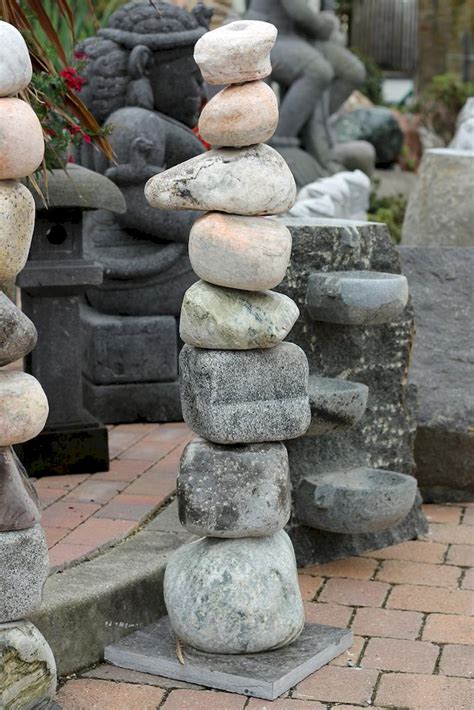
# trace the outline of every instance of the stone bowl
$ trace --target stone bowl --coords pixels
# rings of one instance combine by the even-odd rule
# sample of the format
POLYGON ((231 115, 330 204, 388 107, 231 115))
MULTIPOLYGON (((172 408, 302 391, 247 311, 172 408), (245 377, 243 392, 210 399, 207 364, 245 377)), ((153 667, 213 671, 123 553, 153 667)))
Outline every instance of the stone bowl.
POLYGON ((390 471, 365 467, 353 468, 355 469, 329 472, 303 479, 296 493, 296 514, 300 521, 312 528, 343 534, 364 534, 386 530, 401 521, 410 511, 415 501, 417 486, 417 482, 414 477, 390 471))
POLYGON ((339 432, 351 429, 362 417, 366 408, 369 390, 366 385, 341 379, 310 376, 309 381, 309 394, 311 410, 311 425, 306 435, 315 436, 332 432, 339 432))
POLYGON ((390 322, 404 310, 408 300, 408 283, 403 275, 370 271, 343 271, 339 272, 314 273, 309 276, 306 303, 309 314, 314 320, 347 325, 377 325, 390 322))

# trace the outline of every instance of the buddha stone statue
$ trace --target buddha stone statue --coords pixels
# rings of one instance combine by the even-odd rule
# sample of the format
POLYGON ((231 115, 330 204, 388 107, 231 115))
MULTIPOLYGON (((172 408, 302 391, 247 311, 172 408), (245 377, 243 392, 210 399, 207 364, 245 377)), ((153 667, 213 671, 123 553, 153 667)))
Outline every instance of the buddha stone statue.
POLYGON ((76 50, 86 59, 85 80, 80 96, 98 121, 110 129, 110 140, 117 159, 113 164, 89 145, 84 146, 79 160, 83 165, 107 176, 119 186, 125 199, 127 210, 121 216, 101 209, 93 213, 85 220, 84 247, 87 256, 102 264, 104 269, 104 284, 87 292, 83 308, 85 399, 87 408, 107 423, 140 419, 161 420, 180 418, 180 410, 177 380, 177 319, 183 294, 195 279, 188 260, 186 243, 196 213, 151 209, 144 197, 144 186, 150 177, 205 151, 204 146, 193 132, 204 98, 203 80, 193 57, 194 44, 206 32, 211 13, 200 4, 190 12, 161 0, 147 1, 123 4, 111 17, 106 27, 80 44, 76 50))
POLYGON ((364 83, 365 69, 359 59, 345 48, 339 22, 334 12, 334 2, 328 0, 250 0, 249 9, 245 16, 249 19, 268 21, 277 26, 279 33, 272 54, 272 78, 279 86, 281 96, 280 119, 273 145, 283 154, 293 172, 299 187, 322 177, 330 175, 344 169, 360 169, 367 173, 372 172, 374 161, 374 152, 370 145, 359 142, 343 148, 335 145, 329 129, 329 117, 339 109, 354 90, 364 83))

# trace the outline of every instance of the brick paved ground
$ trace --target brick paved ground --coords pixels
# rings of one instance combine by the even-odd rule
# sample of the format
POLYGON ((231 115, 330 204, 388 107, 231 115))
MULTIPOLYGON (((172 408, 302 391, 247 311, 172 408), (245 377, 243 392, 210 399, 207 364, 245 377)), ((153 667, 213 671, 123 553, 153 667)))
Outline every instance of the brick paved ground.
MULTIPOLYGON (((428 710, 469 710, 474 707, 473 680, 474 659, 473 646, 474 577, 474 504, 443 506, 424 506, 431 525, 428 540, 408 542, 351 559, 307 568, 299 574, 308 620, 354 629, 355 642, 351 650, 295 687, 287 697, 273 703, 208 690, 103 665, 65 683, 57 696, 64 710, 195 710, 328 710, 336 707, 342 710, 365 707, 428 710)), ((162 425, 125 425, 111 428, 110 435, 113 457, 111 471, 104 474, 43 478, 36 482, 45 510, 44 517, 53 565, 65 565, 125 536, 172 497, 180 452, 192 435, 183 424, 162 425)))

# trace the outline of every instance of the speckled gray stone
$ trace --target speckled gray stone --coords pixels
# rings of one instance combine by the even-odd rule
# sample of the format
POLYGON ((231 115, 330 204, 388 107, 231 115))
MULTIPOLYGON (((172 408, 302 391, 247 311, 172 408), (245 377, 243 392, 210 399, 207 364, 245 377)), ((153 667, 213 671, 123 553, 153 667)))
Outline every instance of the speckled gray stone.
POLYGON ((197 439, 189 444, 183 452, 177 482, 180 521, 189 532, 199 535, 224 538, 235 538, 268 536, 283 528, 289 520, 291 505, 288 457, 285 446, 280 443, 269 443, 234 446, 220 446, 202 439, 197 439))
POLYGON ((31 351, 35 347, 37 339, 37 333, 34 325, 10 300, 7 296, 0 291, 0 367, 11 363, 23 357, 31 351))
POLYGON ((22 184, 13 180, 1 180, 0 185, 0 282, 14 279, 23 268, 27 259, 32 239, 35 217, 35 203, 31 192, 22 184))
POLYGON ((384 273, 372 271, 342 271, 340 272, 314 273, 308 279, 307 305, 309 313, 314 320, 349 325, 377 325, 389 322, 403 311, 408 301, 408 287, 406 278, 400 274, 384 273))
POLYGON ((311 425, 307 432, 307 436, 318 436, 325 433, 346 431, 352 428, 362 417, 366 408, 369 390, 366 385, 336 378, 325 378, 312 375, 309 379, 309 392, 311 411, 311 425))
POLYGON ((231 351, 215 351, 199 349, 185 345, 180 354, 180 374, 182 406, 184 419, 191 429, 210 441, 223 444, 277 441, 301 436, 309 427, 311 416, 308 394, 308 365, 304 352, 294 344, 286 342, 267 350, 231 351))
POLYGON ((117 666, 160 676, 165 675, 176 680, 199 684, 235 693, 272 700, 282 695, 309 675, 352 646, 353 638, 351 630, 315 624, 306 624, 300 636, 290 645, 283 648, 261 653, 240 655, 208 654, 197 651, 190 646, 182 645, 184 665, 180 663, 176 655, 176 639, 167 617, 163 617, 159 621, 129 635, 105 648, 105 659, 117 666))
POLYGON ((201 651, 230 654, 253 653, 282 647, 293 642, 301 633, 304 623, 304 611, 298 584, 295 557, 290 539, 283 530, 270 537, 223 540, 203 538, 178 549, 169 560, 165 574, 164 595, 171 626, 179 639, 201 651))
POLYGON ((299 486, 295 496, 297 517, 305 524, 311 527, 336 533, 363 534, 384 530, 397 523, 406 517, 415 502, 417 483, 414 477, 394 472, 361 467, 350 470, 334 471, 303 479, 299 486))
POLYGON ((191 210, 216 211, 240 215, 269 215, 283 213, 292 207, 296 198, 296 184, 288 166, 280 154, 265 143, 242 149, 222 148, 209 151, 154 176, 146 183, 145 196, 152 207, 170 210, 191 210))
POLYGON ((51 649, 43 636, 31 622, 25 621, 17 621, 10 623, 0 624, 0 708, 15 710, 28 710, 44 708, 48 708, 55 695, 57 679, 55 661, 51 649))
POLYGON ((256 292, 248 292, 216 286, 200 280, 188 289, 183 300, 180 323, 180 336, 185 343, 201 348, 236 350, 245 350, 259 348, 271 348, 281 342, 288 334, 299 316, 299 309, 290 298, 272 291, 256 292))
POLYGON ((43 530, 40 525, 36 525, 30 529, 0 533, 0 623, 22 618, 39 607, 41 602, 43 586, 48 573, 48 552, 43 530))

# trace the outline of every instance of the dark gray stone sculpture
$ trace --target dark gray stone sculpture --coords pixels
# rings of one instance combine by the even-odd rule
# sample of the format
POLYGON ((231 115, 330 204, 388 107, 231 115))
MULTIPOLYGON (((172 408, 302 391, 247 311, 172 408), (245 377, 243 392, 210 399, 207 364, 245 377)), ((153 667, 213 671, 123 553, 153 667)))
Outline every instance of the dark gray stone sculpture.
POLYGON ((279 34, 272 53, 273 79, 278 83, 282 96, 279 125, 273 143, 289 163, 299 187, 322 177, 347 169, 359 168, 371 175, 374 161, 373 148, 362 142, 344 148, 344 153, 337 151, 329 130, 328 120, 343 104, 350 94, 364 82, 365 70, 359 59, 344 47, 339 30, 339 23, 330 6, 321 12, 316 11, 307 0, 251 0, 246 18, 271 22, 278 28, 279 34))
POLYGON ((82 42, 78 49, 86 55, 85 85, 80 95, 100 123, 112 129, 110 140, 116 155, 116 164, 109 164, 104 157, 86 146, 81 155, 81 163, 107 176, 118 185, 125 199, 127 210, 120 216, 101 209, 87 219, 84 235, 86 255, 102 264, 104 269, 104 284, 87 292, 87 302, 95 311, 94 317, 86 310, 83 317, 86 323, 85 398, 89 410, 110 422, 144 419, 158 421, 180 419, 181 413, 176 375, 178 342, 176 321, 184 292, 196 279, 188 261, 186 243, 196 212, 153 210, 144 197, 144 184, 155 174, 204 152, 204 146, 193 133, 204 97, 202 77, 193 57, 194 44, 207 30, 209 14, 201 5, 191 13, 161 0, 154 2, 131 2, 118 9, 97 35, 82 42), (163 356, 155 360, 152 372, 148 366, 143 378, 136 367, 122 369, 113 354, 118 351, 113 339, 118 328, 120 335, 120 347, 126 362, 137 362, 145 349, 160 350, 163 356), (108 364, 102 361, 105 351, 112 354, 108 364), (114 316, 117 327, 110 329, 110 316, 114 316), (93 363, 94 352, 102 360, 93 363), (103 376, 104 366, 107 370, 106 382, 103 376))
POLYGON ((400 265, 397 252, 384 225, 340 220, 288 220, 284 222, 290 229, 293 239, 292 257, 286 278, 278 289, 295 300, 302 314, 292 330, 291 339, 304 350, 308 358, 310 373, 310 400, 314 424, 303 437, 287 442, 294 501, 294 512, 287 529, 294 544, 298 562, 302 566, 344 557, 369 549, 374 549, 415 537, 426 532, 427 524, 419 508, 421 499, 415 499, 416 489, 415 481, 410 475, 413 471, 413 448, 415 428, 415 392, 407 383, 410 356, 414 333, 413 309, 410 300, 402 312, 386 311, 386 322, 376 325, 324 322, 311 306, 313 299, 311 280, 315 274, 356 271, 396 275, 395 283, 399 283, 400 265), (325 525, 313 496, 323 477, 332 473, 332 504, 325 513, 327 519, 331 518, 330 530, 320 528, 325 525), (396 480, 402 484, 398 490, 402 492, 394 509, 381 505, 390 483, 396 480), (364 510, 352 510, 353 516, 347 518, 347 503, 338 511, 341 500, 348 501, 359 485, 364 510), (340 378, 347 381, 347 396, 342 400, 340 378), (362 417, 367 390, 357 388, 357 383, 368 387, 367 408, 362 417), (365 528, 360 524, 365 516, 365 528))
POLYGON ((414 302, 417 333, 413 355, 413 363, 410 379, 417 385, 419 400, 418 425, 415 442, 416 473, 424 500, 437 502, 474 500, 474 433, 472 429, 474 418, 474 370, 473 337, 474 303, 473 292, 474 247, 422 247, 400 246, 403 269, 408 279, 414 302))

